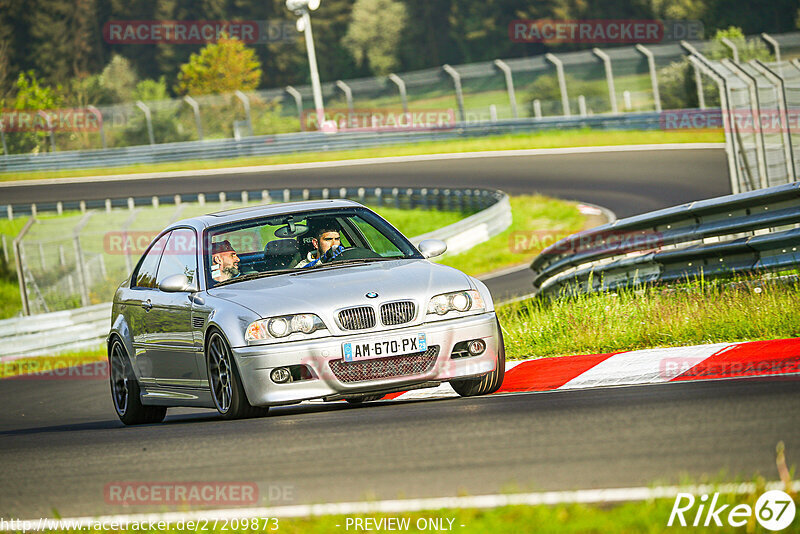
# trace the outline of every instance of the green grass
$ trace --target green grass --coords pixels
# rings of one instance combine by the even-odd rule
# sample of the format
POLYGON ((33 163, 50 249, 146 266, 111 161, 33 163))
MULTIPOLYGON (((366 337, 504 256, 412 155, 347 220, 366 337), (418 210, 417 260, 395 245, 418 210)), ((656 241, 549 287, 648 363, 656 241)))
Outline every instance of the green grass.
POLYGON ((509 358, 523 358, 600 353, 661 347, 800 337, 800 282, 787 283, 737 284, 731 287, 726 281, 713 283, 695 283, 675 288, 653 288, 637 291, 629 290, 553 300, 535 299, 499 306, 498 313, 505 332, 506 351, 509 358))
MULTIPOLYGON (((386 532, 390 530, 356 528, 356 519, 376 521, 392 518, 405 526, 397 532, 435 532, 429 520, 438 520, 445 531, 464 534, 505 533, 576 533, 606 534, 684 532, 741 533, 769 533, 756 521, 754 513, 750 515, 745 526, 733 527, 727 524, 728 514, 734 506, 742 504, 754 509, 758 496, 764 493, 763 479, 758 480, 755 493, 738 495, 720 492, 715 508, 728 505, 719 516, 723 526, 691 527, 692 523, 700 507, 699 495, 695 495, 695 505, 683 514, 688 526, 682 527, 676 519, 672 527, 666 527, 676 499, 668 498, 617 504, 601 504, 589 505, 575 504, 548 506, 544 505, 531 506, 519 505, 487 509, 444 509, 420 512, 388 514, 382 513, 341 516, 323 516, 311 518, 282 518, 270 520, 260 519, 256 529, 242 528, 234 529, 231 523, 209 521, 207 532, 281 532, 291 534, 319 534, 349 532, 386 532)), ((796 518, 787 528, 781 531, 788 534, 800 532, 800 521, 796 518)), ((183 531, 172 525, 160 532, 176 533, 193 531, 183 526, 183 531)), ((703 506, 700 526, 705 519, 708 506, 703 506)), ((794 495, 796 506, 800 500, 794 495)))
POLYGON ((550 198, 538 195, 511 196, 511 202, 513 222, 508 229, 475 248, 462 253, 444 256, 439 263, 457 268, 473 276, 531 261, 542 249, 542 245, 552 243, 556 240, 545 240, 547 236, 564 237, 581 229, 587 218, 577 210, 575 203, 550 198))
POLYGON ((686 143, 710 142, 719 143, 724 142, 723 130, 701 131, 605 131, 586 129, 572 130, 550 130, 538 132, 439 142, 432 142, 357 150, 319 153, 303 153, 264 157, 253 157, 206 161, 191 161, 156 164, 143 164, 112 168, 27 172, 0 173, 0 181, 9 181, 64 177, 95 176, 155 172, 180 171, 260 165, 315 162, 413 155, 466 152, 490 150, 503 150, 639 144, 686 143))

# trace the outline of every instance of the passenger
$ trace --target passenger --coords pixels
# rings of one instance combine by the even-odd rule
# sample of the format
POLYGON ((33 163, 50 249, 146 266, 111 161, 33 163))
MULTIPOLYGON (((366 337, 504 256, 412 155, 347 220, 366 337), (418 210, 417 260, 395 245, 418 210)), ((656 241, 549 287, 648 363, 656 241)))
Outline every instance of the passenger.
POLYGON ((239 276, 239 264, 240 260, 236 252, 228 240, 225 240, 220 242, 212 243, 212 277, 215 281, 220 282, 239 276))
POLYGON ((315 233, 312 239, 312 243, 315 249, 307 254, 307 258, 299 262, 294 268, 316 267, 331 260, 341 254, 345 249, 341 244, 339 231, 329 226, 321 226, 315 233))

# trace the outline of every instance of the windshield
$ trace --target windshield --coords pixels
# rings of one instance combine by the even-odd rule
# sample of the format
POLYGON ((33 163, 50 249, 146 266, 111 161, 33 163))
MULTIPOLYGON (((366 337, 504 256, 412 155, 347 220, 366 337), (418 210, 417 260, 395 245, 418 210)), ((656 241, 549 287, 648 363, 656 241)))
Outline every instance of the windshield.
POLYGON ((211 228, 206 231, 205 269, 208 287, 276 274, 345 267, 359 264, 398 259, 423 258, 404 236, 384 220, 366 208, 343 209, 295 213, 248 220, 211 228))

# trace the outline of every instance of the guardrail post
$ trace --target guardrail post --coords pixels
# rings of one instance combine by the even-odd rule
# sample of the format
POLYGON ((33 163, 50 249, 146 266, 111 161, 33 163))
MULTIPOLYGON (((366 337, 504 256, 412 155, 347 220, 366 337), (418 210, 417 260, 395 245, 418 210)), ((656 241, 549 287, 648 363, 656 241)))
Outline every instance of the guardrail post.
POLYGON ((344 94, 345 96, 349 114, 352 116, 354 113, 354 108, 352 92, 351 88, 345 82, 341 80, 337 80, 335 83, 336 87, 340 89, 344 94))
POLYGON ((605 72, 606 76, 610 102, 611 102, 611 110, 614 114, 618 113, 615 88, 611 61, 610 56, 598 48, 594 48, 592 51, 604 64, 605 72))
POLYGON ((739 55, 738 50, 735 44, 728 37, 724 37, 719 40, 723 44, 731 50, 733 58, 733 62, 737 64, 739 63, 739 55))
POLYGON ((446 64, 441 68, 452 78, 454 85, 459 113, 461 123, 466 121, 463 93, 461 82, 461 76, 451 65, 446 64))
POLYGON ((507 89, 510 104, 513 118, 519 118, 517 104, 515 96, 515 90, 511 68, 504 61, 497 59, 492 63, 503 72, 507 89))
POLYGON ((251 137, 254 135, 251 117, 251 112, 249 99, 245 93, 240 90, 236 90, 234 93, 237 98, 242 102, 245 112, 247 125, 248 125, 249 134, 251 137))
POLYGON ((31 206, 31 216, 34 218, 36 218, 38 213, 36 203, 32 203, 31 206))
POLYGON ((57 215, 60 215, 59 216, 63 214, 63 205, 62 201, 58 201, 56 204, 56 207, 57 215))
POLYGON ((136 106, 143 112, 145 116, 150 146, 155 144, 151 113, 150 109, 145 103, 140 100, 136 102, 136 106))
POLYGON ((90 105, 86 107, 97 119, 101 141, 102 148, 105 149, 107 148, 107 144, 106 139, 102 114, 95 106, 90 105))
POLYGON ((421 201, 421 205, 423 209, 428 210, 430 209, 429 203, 428 192, 427 188, 422 188, 420 191, 421 201))
POLYGON ((383 204, 382 188, 378 187, 376 187, 374 191, 374 194, 376 198, 376 202, 378 206, 382 206, 383 204))
POLYGON ((542 114, 541 103, 539 99, 534 99, 533 102, 533 107, 534 117, 538 119, 542 119, 542 114))
POLYGON ((654 100, 655 111, 661 113, 662 108, 655 64, 654 56, 651 51, 641 44, 637 44, 635 47, 637 51, 644 55, 647 60, 649 73, 651 82, 651 86, 654 100))
POLYGON ((219 202, 221 206, 224 206, 227 200, 227 196, 225 192, 220 192, 218 195, 219 202))
POLYGON ((128 197, 127 201, 127 205, 129 210, 133 210, 135 207, 135 201, 133 197, 128 197))
POLYGON ((408 199, 409 203, 409 209, 414 209, 415 205, 413 197, 413 189, 409 188, 406 191, 406 195, 408 199))
POLYGON ((329 188, 323 188, 322 191, 322 199, 325 200, 329 199, 330 197, 330 192, 329 188))
POLYGON ((56 152, 56 147, 53 128, 52 124, 52 120, 46 112, 40 110, 37 113, 38 116, 43 118, 47 127, 49 135, 51 147, 51 152, 56 152))
POLYGON ((347 190, 345 187, 341 187, 339 190, 339 198, 345 199, 346 197, 347 199, 347 190))
POLYGON ((31 315, 26 283, 24 272, 24 261, 21 243, 25 235, 36 220, 30 217, 13 241, 12 245, 14 249, 15 257, 15 262, 21 299, 23 308, 23 314, 27 316, 31 315))
POLYGON ((397 188, 393 188, 392 191, 392 195, 394 202, 395 207, 399 209, 400 207, 399 189, 397 188))
POLYGON ((571 117, 570 107, 563 64, 558 57, 551 53, 545 54, 545 58, 555 66, 560 90, 562 104, 563 116, 567 117, 571 117))
POLYGON ((388 74, 388 79, 397 85, 400 95, 404 113, 407 114, 409 113, 406 85, 402 78, 396 74, 392 73, 388 74))
POLYGON ((7 205, 7 216, 8 220, 13 220, 14 217, 13 212, 13 208, 11 204, 7 205))
POLYGON ((188 95, 185 95, 183 99, 186 103, 192 107, 193 112, 195 120, 198 138, 200 140, 204 139, 202 124, 199 107, 199 105, 195 99, 188 95))
POLYGON ((272 199, 269 190, 262 190, 261 195, 261 199, 262 203, 271 203, 272 199))
POLYGON ((111 213, 112 209, 112 204, 111 199, 107 199, 109 198, 105 199, 105 210, 107 213, 111 213))
POLYGON ((152 196, 151 201, 152 207, 155 209, 159 208, 160 203, 159 198, 158 196, 152 196))
POLYGON ((204 193, 199 193, 198 196, 197 201, 199 206, 205 206, 206 201, 206 197, 204 193))
POLYGON ((246 205, 247 204, 249 203, 249 194, 246 190, 241 192, 241 203, 246 205))
POLYGON ((9 154, 4 130, 0 126, 0 141, 2 142, 3 154, 6 156, 10 155, 9 154))
POLYGON ((283 192, 283 201, 286 203, 290 202, 291 198, 291 193, 290 189, 284 189, 283 192))
POLYGON ((750 97, 750 105, 752 116, 756 139, 756 153, 760 186, 764 188, 768 187, 768 171, 766 163, 766 149, 764 137, 760 122, 760 110, 756 80, 736 63, 732 62, 727 59, 723 59, 721 63, 728 68, 741 80, 748 86, 750 97))
POLYGON ((5 263, 8 264, 10 259, 8 249, 7 238, 6 234, 4 234, 0 235, 2 239, 2 244, 4 256, 5 263))

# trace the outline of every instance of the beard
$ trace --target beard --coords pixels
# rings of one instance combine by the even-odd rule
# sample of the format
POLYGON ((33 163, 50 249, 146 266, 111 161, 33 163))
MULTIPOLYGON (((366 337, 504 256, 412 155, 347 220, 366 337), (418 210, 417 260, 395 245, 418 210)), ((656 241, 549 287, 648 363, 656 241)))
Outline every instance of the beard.
POLYGON ((228 276, 230 279, 239 275, 239 269, 237 265, 231 265, 221 270, 223 271, 222 272, 228 276))

